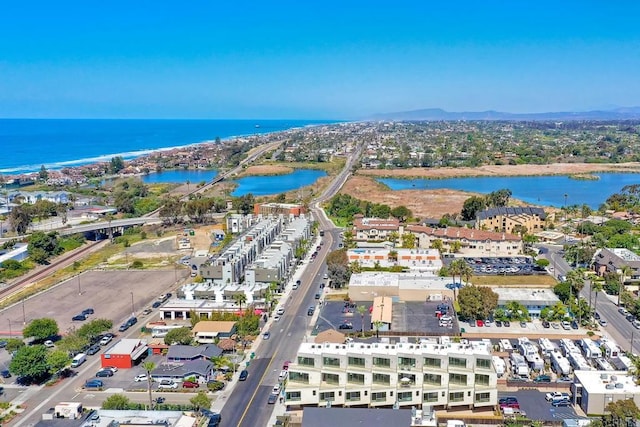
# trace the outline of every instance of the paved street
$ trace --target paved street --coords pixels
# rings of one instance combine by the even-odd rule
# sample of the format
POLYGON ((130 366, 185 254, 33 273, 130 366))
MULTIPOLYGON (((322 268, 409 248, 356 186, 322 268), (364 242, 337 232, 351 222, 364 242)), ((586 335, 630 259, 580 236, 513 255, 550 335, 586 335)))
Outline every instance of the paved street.
MULTIPOLYGON (((604 328, 600 327, 604 333, 617 342, 620 347, 626 351, 631 350, 631 343, 633 339, 633 348, 636 353, 640 351, 640 331, 636 330, 618 311, 617 300, 617 296, 608 296, 605 292, 600 291, 597 297, 597 304, 595 293, 591 295, 592 306, 595 306, 597 311, 603 318, 607 320, 608 325, 604 328)), ((565 275, 572 269, 562 256, 558 252, 563 248, 559 245, 542 245, 549 250, 546 256, 554 270, 554 276, 565 275)), ((590 295, 589 281, 579 294, 589 302, 590 295)))

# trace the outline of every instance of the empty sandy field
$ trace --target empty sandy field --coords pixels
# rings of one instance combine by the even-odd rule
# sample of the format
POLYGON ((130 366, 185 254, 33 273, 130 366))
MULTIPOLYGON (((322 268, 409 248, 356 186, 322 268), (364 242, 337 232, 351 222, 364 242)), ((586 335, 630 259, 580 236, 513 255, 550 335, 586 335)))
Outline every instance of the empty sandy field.
POLYGON ((473 195, 473 193, 445 189, 431 190, 405 190, 393 191, 378 182, 372 177, 368 177, 356 175, 347 180, 340 193, 348 194, 359 199, 377 203, 388 204, 391 208, 403 205, 410 209, 414 216, 420 218, 441 218, 445 213, 452 214, 459 213, 465 200, 473 195))

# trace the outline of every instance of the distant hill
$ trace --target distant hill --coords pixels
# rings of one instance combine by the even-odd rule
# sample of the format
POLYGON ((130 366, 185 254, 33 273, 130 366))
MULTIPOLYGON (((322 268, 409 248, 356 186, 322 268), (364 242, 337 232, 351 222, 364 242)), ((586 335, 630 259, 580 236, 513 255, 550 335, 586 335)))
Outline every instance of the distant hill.
POLYGON ((376 114, 369 118, 369 120, 392 120, 415 121, 447 121, 468 120, 519 121, 530 120, 534 121, 553 120, 617 120, 640 119, 640 107, 623 107, 609 110, 599 110, 580 112, 557 112, 535 113, 511 113, 495 111, 491 110, 478 112, 450 112, 437 108, 416 110, 412 111, 389 113, 376 114))

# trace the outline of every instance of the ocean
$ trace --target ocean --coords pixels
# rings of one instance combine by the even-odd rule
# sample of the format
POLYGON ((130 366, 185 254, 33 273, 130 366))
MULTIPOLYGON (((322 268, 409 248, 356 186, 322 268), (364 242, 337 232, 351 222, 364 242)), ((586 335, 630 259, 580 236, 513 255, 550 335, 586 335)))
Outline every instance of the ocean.
POLYGON ((4 152, 0 156, 0 174, 13 175, 38 171, 43 164, 47 169, 58 169, 105 161, 109 161, 113 156, 122 156, 125 160, 135 158, 154 151, 189 145, 202 142, 233 137, 274 132, 300 127, 336 122, 334 121, 298 120, 103 120, 85 119, 81 120, 67 119, 0 119, 0 146, 4 152))

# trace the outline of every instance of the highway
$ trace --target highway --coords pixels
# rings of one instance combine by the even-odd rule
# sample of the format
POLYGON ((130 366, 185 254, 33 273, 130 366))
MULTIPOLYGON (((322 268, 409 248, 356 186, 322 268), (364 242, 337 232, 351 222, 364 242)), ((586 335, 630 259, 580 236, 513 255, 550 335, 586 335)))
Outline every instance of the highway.
MULTIPOLYGON (((640 351, 640 331, 635 329, 618 310, 618 306, 610 300, 604 291, 599 291, 597 297, 597 303, 595 292, 591 296, 591 304, 601 316, 608 323, 606 327, 599 326, 625 351, 631 350, 631 343, 633 339, 633 350, 636 352, 640 351)), ((539 245, 548 251, 545 255, 553 269, 554 276, 565 275, 572 269, 559 252, 563 248, 559 245, 539 245)), ((589 301, 590 297, 590 282, 586 280, 584 288, 580 291, 580 296, 589 301)))

